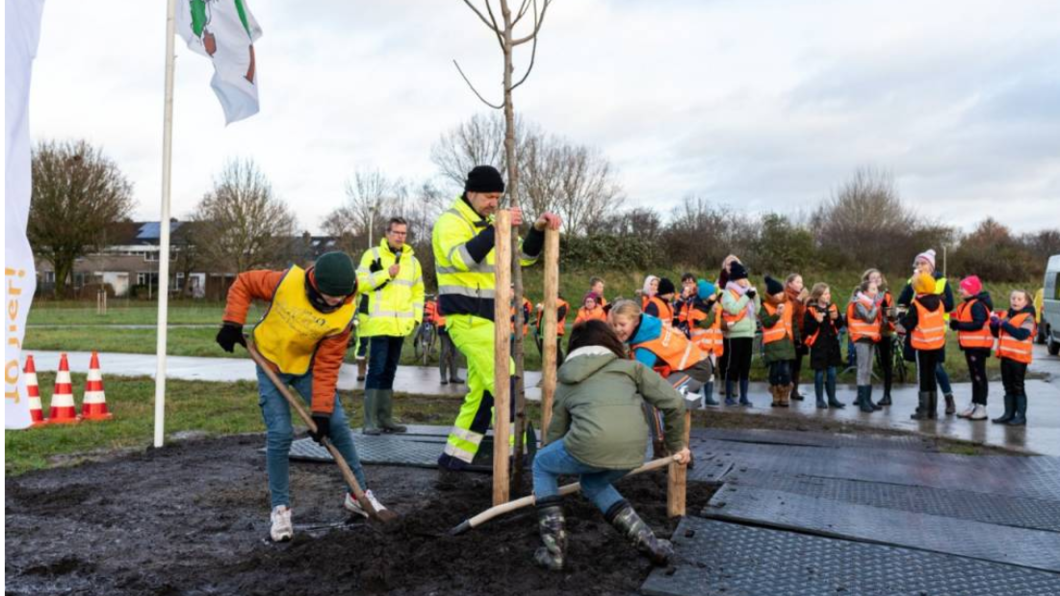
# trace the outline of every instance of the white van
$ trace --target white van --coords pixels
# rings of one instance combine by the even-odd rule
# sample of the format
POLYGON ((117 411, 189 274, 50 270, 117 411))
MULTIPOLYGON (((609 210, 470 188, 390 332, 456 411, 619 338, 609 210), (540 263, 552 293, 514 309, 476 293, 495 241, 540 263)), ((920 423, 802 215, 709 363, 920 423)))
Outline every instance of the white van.
POLYGON ((1043 305, 1041 317, 1041 326, 1044 330, 1047 344, 1048 353, 1053 356, 1060 355, 1060 254, 1050 257, 1044 279, 1044 288, 1043 305))

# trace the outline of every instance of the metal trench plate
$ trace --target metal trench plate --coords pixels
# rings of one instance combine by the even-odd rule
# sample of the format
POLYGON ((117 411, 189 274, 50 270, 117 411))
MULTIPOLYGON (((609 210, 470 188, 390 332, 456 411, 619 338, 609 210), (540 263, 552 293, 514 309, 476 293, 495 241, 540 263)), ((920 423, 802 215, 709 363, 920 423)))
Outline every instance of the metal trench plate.
POLYGON ((814 536, 689 517, 683 520, 673 536, 678 560, 673 571, 656 568, 639 591, 652 596, 737 596, 878 595, 1047 596, 1060 595, 1060 575, 1047 572, 935 553, 814 536))
POLYGON ((829 500, 773 490, 727 484, 716 493, 703 513, 707 517, 823 535, 906 547, 1049 571, 1060 572, 1060 533, 996 525, 973 521, 829 500))
POLYGON ((816 498, 889 509, 922 513, 937 516, 977 521, 992 524, 1060 532, 1060 500, 1045 500, 1029 497, 1014 498, 1007 496, 960 490, 937 489, 928 487, 877 483, 841 479, 814 477, 798 477, 750 469, 744 471, 734 471, 725 476, 725 482, 737 487, 751 487, 764 488, 816 498))
POLYGON ((708 428, 695 430, 692 437, 720 441, 742 443, 804 446, 810 447, 847 448, 883 450, 898 450, 928 452, 936 451, 930 440, 914 435, 887 436, 883 435, 862 435, 759 429, 735 429, 708 428))

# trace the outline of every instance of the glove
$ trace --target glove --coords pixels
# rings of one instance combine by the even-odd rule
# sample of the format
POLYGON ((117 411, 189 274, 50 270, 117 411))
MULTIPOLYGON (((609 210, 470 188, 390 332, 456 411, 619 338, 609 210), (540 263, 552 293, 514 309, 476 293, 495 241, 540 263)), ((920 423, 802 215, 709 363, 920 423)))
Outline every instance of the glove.
POLYGON ((372 273, 374 273, 382 270, 383 268, 381 264, 381 259, 377 259, 372 261, 368 270, 372 273))
POLYGON ((951 330, 958 330, 958 321, 954 319, 950 319, 949 326, 951 330))
POLYGON ((229 353, 234 352, 234 347, 237 343, 247 347, 246 340, 242 332, 243 326, 239 324, 230 322, 225 322, 216 337, 216 342, 220 345, 222 349, 229 353))
POLYGON ((314 412, 312 415, 312 419, 317 429, 317 432, 310 432, 310 437, 319 444, 323 444, 323 439, 330 436, 330 414, 323 414, 314 412))
POLYGON ((756 295, 756 291, 753 287, 746 292, 746 296, 750 299, 754 299, 756 295))

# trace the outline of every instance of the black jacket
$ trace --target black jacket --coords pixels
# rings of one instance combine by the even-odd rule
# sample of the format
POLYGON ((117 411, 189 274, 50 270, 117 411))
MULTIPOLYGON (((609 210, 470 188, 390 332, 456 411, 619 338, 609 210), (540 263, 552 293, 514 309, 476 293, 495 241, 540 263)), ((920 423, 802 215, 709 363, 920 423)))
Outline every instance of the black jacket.
POLYGON ((821 330, 814 344, 810 349, 810 367, 814 370, 823 370, 833 366, 837 367, 842 365, 842 357, 838 335, 839 331, 846 323, 845 318, 840 311, 838 320, 832 321, 827 315, 819 324, 813 314, 813 309, 819 308, 813 303, 807 306, 804 316, 804 322, 802 338, 808 338, 821 330))

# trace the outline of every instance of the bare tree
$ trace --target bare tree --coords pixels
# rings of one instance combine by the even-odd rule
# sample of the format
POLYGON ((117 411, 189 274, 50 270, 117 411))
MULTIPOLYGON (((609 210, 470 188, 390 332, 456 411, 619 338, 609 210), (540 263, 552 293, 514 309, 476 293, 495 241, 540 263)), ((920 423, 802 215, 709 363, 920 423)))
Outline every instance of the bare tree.
POLYGON ((587 233, 592 226, 593 221, 603 213, 620 209, 624 201, 621 186, 615 181, 613 168, 608 160, 598 151, 583 146, 561 143, 555 147, 555 162, 559 171, 559 181, 555 196, 553 209, 561 215, 568 231, 572 233, 587 233))
POLYGON ((42 142, 33 151, 31 168, 33 188, 27 233, 35 253, 53 265, 55 276, 55 296, 65 295, 75 260, 101 247, 103 233, 107 226, 128 216, 133 207, 132 186, 114 163, 85 140, 71 142, 42 142))
POLYGON ((205 195, 196 208, 191 218, 193 240, 204 261, 225 272, 236 273, 260 267, 285 264, 291 258, 292 238, 296 232, 296 217, 287 204, 275 195, 270 183, 253 161, 249 160, 230 160, 215 180, 213 189, 205 195))
MULTIPOLYGON (((506 123, 503 114, 496 112, 477 114, 467 121, 444 133, 432 147, 431 159, 438 166, 443 178, 462 188, 467 174, 475 165, 491 165, 502 171, 506 171, 505 145, 506 123)), ((517 117, 515 121, 515 131, 517 154, 520 154, 524 136, 524 129, 521 118, 517 117)))
POLYGON ((323 220, 322 227, 327 234, 340 238, 344 245, 348 242, 360 242, 361 246, 350 245, 343 247, 353 252, 364 249, 366 244, 373 244, 378 237, 378 232, 389 217, 403 213, 407 194, 404 184, 399 181, 391 180, 380 171, 372 169, 359 169, 345 185, 346 200, 343 205, 329 213, 323 220))

